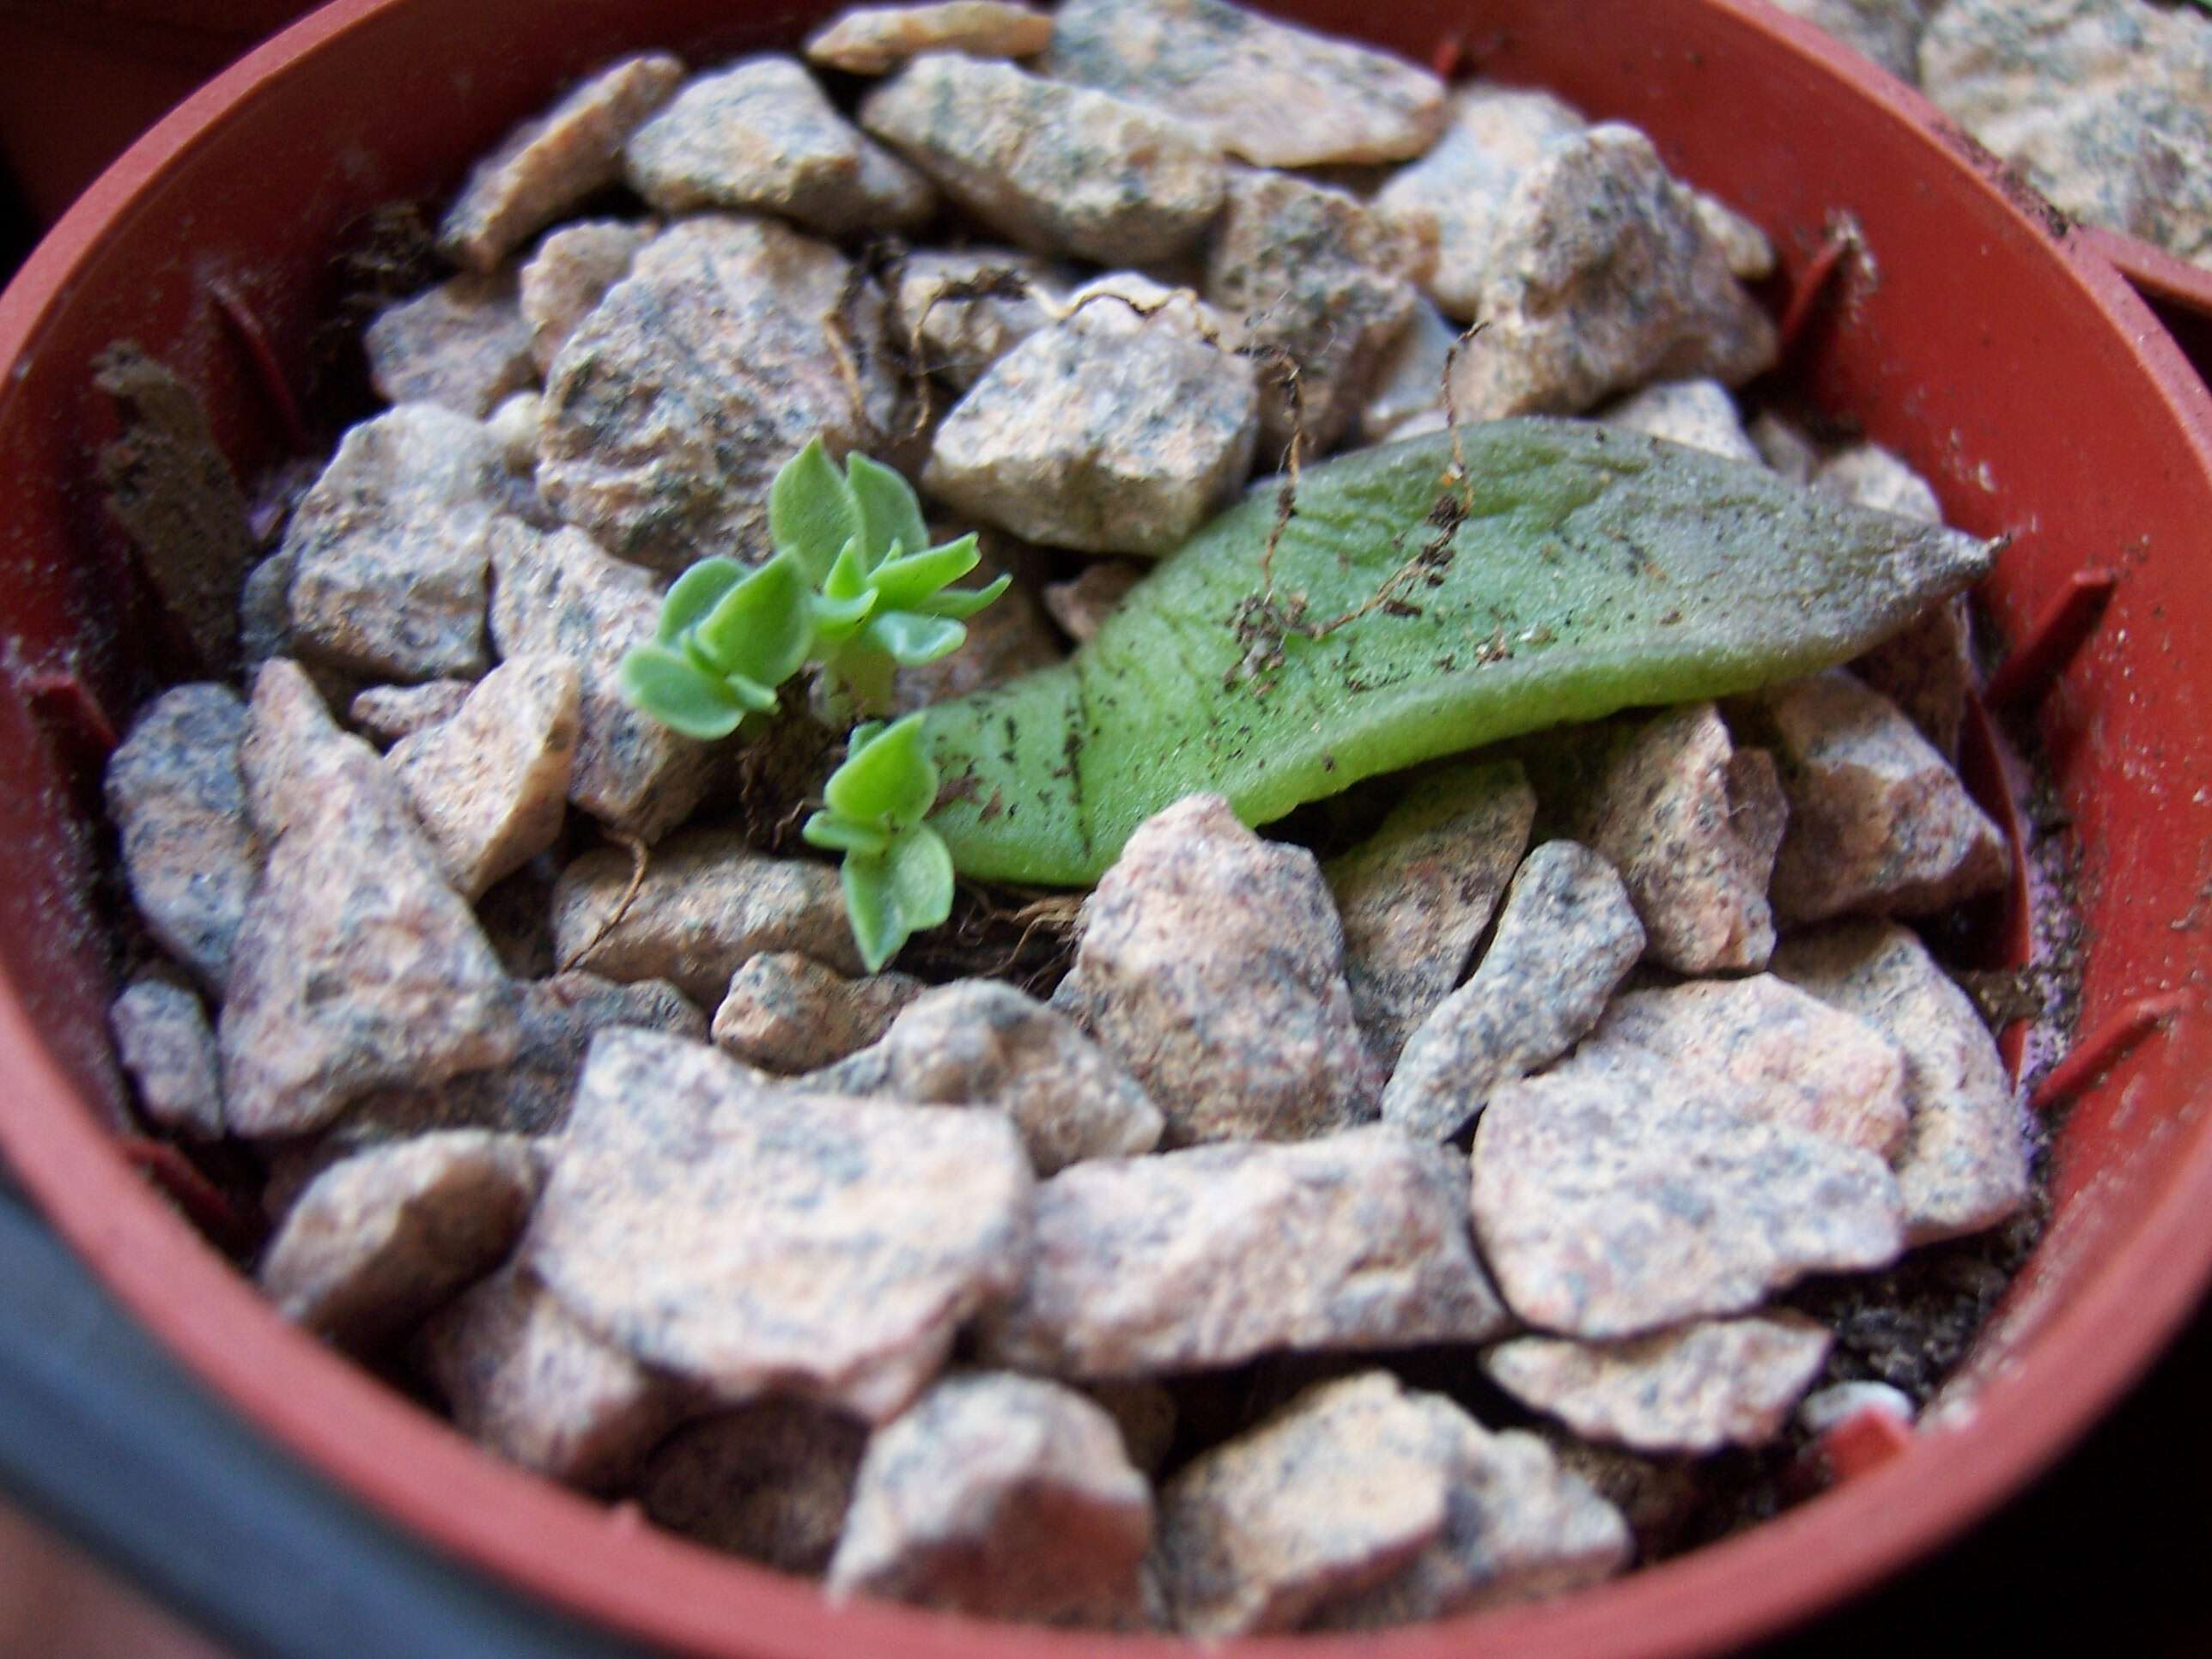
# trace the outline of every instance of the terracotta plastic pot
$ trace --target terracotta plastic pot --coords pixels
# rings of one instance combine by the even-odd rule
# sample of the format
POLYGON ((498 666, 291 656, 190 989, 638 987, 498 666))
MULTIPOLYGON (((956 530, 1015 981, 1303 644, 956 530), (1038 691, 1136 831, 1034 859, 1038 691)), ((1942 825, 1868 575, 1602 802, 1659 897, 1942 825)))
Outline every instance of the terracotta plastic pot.
MULTIPOLYGON (((1984 596, 1996 629, 2039 659, 2015 679, 2051 682, 2039 714, 2052 779, 2075 822, 2087 948, 2080 1030, 2106 1066, 2075 1097, 2058 1137, 2050 1231, 1969 1361, 1973 1400, 1887 1459, 1765 1527, 1574 1598, 1360 1640, 1312 1639, 1310 1656, 1673 1656, 1741 1643, 1826 1607, 1954 1534, 2045 1467, 2142 1368, 2192 1304, 2212 1267, 2212 1036, 2195 989, 2212 955, 2201 890, 2212 827, 2212 401, 2096 239, 2071 235, 1912 95, 1746 0, 1426 0, 1395 6, 1316 0, 1285 10, 1426 60, 1444 54, 1644 127, 1675 167, 1759 219, 1781 248, 1784 301, 1826 268, 1829 293, 1802 307, 1791 371, 1821 404, 1854 415, 1936 482, 1954 523, 2014 538, 1984 596), (1844 226, 1864 255, 1822 257, 1844 226), (2118 577, 2099 627, 2081 629, 2106 583, 2118 577)), ((793 40, 821 5, 734 6, 730 0, 340 0, 236 65, 144 138, 76 206, 0 301, 0 616, 9 635, 0 707, 0 836, 10 876, 0 887, 0 1144, 36 1200, 103 1277, 201 1377, 331 1478, 439 1546, 605 1626, 696 1654, 800 1659, 827 1653, 997 1659, 1126 1650, 1122 1644, 823 1602, 811 1588, 698 1550, 505 1466, 280 1319, 143 1178, 116 1135, 123 1098, 102 1028, 109 971, 89 897, 100 839, 88 817, 100 743, 148 688, 120 551, 99 508, 91 459, 112 421, 87 367, 111 341, 132 337, 195 383, 242 475, 282 455, 340 234, 375 204, 449 191, 470 159, 572 75, 623 49, 664 43, 702 59, 793 40)))

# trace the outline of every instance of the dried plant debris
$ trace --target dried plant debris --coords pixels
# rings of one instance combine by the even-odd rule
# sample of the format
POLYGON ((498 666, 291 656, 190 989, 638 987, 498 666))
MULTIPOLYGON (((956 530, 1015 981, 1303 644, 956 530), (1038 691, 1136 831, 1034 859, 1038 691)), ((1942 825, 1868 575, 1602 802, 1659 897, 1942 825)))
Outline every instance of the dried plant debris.
MULTIPOLYGON (((251 518, 186 386, 127 348, 100 365, 124 425, 101 470, 196 674, 140 708, 104 779, 132 908, 110 1026, 143 1122, 216 1172, 254 1171, 276 1235, 255 1269, 289 1316, 415 1386, 491 1451, 698 1541, 854 1595, 1034 1624, 1189 1637, 1370 1630, 1568 1592, 1775 1510, 1798 1445, 1844 1413, 1925 1408, 2037 1232, 2033 1130, 1984 1024, 1940 960, 2010 856, 1956 770, 1975 675, 1965 589, 1998 550, 1944 528, 1925 463, 1761 407, 1776 330, 1747 291, 1775 262, 1761 228, 1667 169, 1645 137, 1531 89, 1436 75, 1218 0, 951 1, 850 9, 791 52, 695 64, 647 52, 584 75, 482 160, 442 215, 395 206, 334 270, 345 351, 393 404, 264 485, 251 518), (699 696, 630 699, 638 659, 699 696)), ((1954 0, 1929 47, 1967 76, 1958 25, 1990 9, 1954 0)), ((1856 7, 1888 41, 1911 8, 1856 7)))
POLYGON ((134 543, 155 595, 177 620, 206 671, 226 672, 236 664, 238 649, 237 594, 257 549, 244 495, 213 433, 196 391, 177 374, 127 340, 111 348, 94 362, 94 385, 115 403, 123 430, 99 453, 99 469, 108 509, 134 543))

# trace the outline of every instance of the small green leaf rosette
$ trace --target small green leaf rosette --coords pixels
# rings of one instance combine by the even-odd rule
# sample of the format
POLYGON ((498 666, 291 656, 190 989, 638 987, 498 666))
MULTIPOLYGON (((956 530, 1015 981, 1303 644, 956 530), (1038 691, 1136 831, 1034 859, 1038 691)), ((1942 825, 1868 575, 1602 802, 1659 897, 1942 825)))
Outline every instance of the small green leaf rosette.
POLYGON ((841 476, 817 439, 782 470, 771 489, 770 528, 777 547, 802 562, 815 583, 817 635, 825 646, 889 659, 901 666, 920 666, 957 650, 967 637, 963 623, 1004 593, 1010 580, 1003 576, 981 590, 958 591, 950 586, 974 570, 981 558, 973 534, 933 548, 916 494, 901 474, 861 454, 850 454, 841 476))
POLYGON ((825 787, 825 806, 804 824, 801 836, 812 845, 845 854, 842 878, 851 926, 864 963, 871 973, 880 971, 913 933, 941 925, 949 917, 955 882, 951 856, 941 837, 924 822, 936 800, 939 771, 922 751, 921 716, 912 715, 890 725, 874 721, 854 729, 847 757, 825 787))
POLYGON ((748 714, 767 713, 775 706, 777 688, 805 663, 815 637, 812 603, 805 572, 797 560, 781 553, 754 572, 724 556, 703 560, 682 575, 666 594, 653 641, 626 653, 618 670, 618 683, 633 705, 685 736, 708 741, 729 736, 748 714))

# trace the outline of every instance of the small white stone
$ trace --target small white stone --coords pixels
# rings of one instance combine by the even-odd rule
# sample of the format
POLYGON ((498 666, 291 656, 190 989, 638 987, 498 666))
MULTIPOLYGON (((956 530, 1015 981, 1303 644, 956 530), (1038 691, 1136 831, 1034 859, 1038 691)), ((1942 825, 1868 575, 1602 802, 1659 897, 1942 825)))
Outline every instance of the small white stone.
POLYGON ((1465 763, 1430 774, 1413 786, 1367 841, 1324 866, 1344 928, 1346 977, 1356 1015, 1379 1061, 1395 1066, 1408 1039, 1453 990, 1527 848, 1537 800, 1518 762, 1465 763))
POLYGON ((614 284, 627 276, 639 250, 658 232, 658 222, 593 220, 566 225, 547 234, 520 270, 520 305, 531 332, 531 354, 541 374, 549 372, 567 339, 614 284))
POLYGON ((1669 441, 1729 458, 1759 465, 1763 458, 1744 429, 1734 400, 1727 388, 1711 378, 1656 382, 1607 408, 1598 418, 1669 441))
POLYGON ((2016 1213, 2028 1200, 2030 1180, 2024 1108, 1987 1029, 1963 991, 1942 970, 1911 930, 1887 922, 1844 923, 1791 939, 1777 953, 1776 971, 1823 1000, 1864 1019, 1903 1050, 1911 1124, 1895 1161, 1905 1206, 1907 1237, 1914 1245, 1979 1231, 2016 1213))
POLYGON ((490 564, 489 530, 501 508, 505 460, 483 423, 429 403, 409 403, 349 430, 329 466, 299 504, 286 529, 283 549, 295 561, 287 595, 290 636, 301 650, 340 670, 391 680, 416 681, 443 677, 475 678, 488 666, 484 620, 490 564))
POLYGON ((1623 1342, 1592 1344, 1544 1336, 1517 1337, 1486 1351, 1482 1364, 1493 1381, 1523 1403, 1561 1419, 1578 1435, 1650 1452, 1706 1454, 1727 1445, 1762 1446, 1779 1433, 1791 1407, 1823 1365, 1832 1339, 1827 1329, 1801 1316, 1785 1313, 1705 1322, 1623 1342))
POLYGON ((1392 1132, 1371 1127, 1294 1146, 1218 1146, 1153 1156, 1079 1163, 1041 1185, 1036 1194, 1035 1244, 1022 1285, 980 1332, 981 1352, 994 1363, 1077 1378, 1121 1378, 1232 1364, 1268 1351, 1325 1352, 1483 1340, 1504 1328, 1505 1316, 1475 1255, 1468 1230, 1465 1163, 1449 1148, 1418 1146, 1392 1132))
POLYGON ((137 1086, 137 1100, 149 1121, 164 1128, 198 1139, 217 1139, 224 1134, 216 1042, 199 999, 186 988, 157 977, 143 976, 132 981, 112 1006, 108 1019, 120 1062, 137 1086))
POLYGON ((586 1328, 730 1405, 776 1393, 809 1399, 879 1424, 903 1411, 945 1363, 961 1324, 1010 1291, 1027 1257, 1032 1176, 1012 1125, 994 1114, 911 1108, 800 1093, 775 1085, 708 1046, 637 1030, 613 1030, 595 1037, 547 1186, 517 1256, 586 1328))
POLYGON ((623 981, 667 979, 702 1004, 717 1000, 738 970, 757 954, 793 951, 850 975, 861 972, 835 866, 809 860, 780 860, 755 852, 741 835, 723 830, 683 831, 656 849, 633 896, 631 858, 616 848, 584 854, 565 867, 556 886, 552 908, 556 957, 561 963, 623 981))
POLYGON ((1764 1097, 1740 1099, 1726 1086, 1656 1088, 1638 1071, 1587 1064, 1579 1058, 1551 1073, 1497 1090, 1479 1126, 1474 1150, 1473 1214, 1485 1257, 1512 1310, 1538 1328, 1595 1340, 1636 1335, 1693 1318, 1742 1312, 1806 1273, 1878 1268, 1893 1261, 1904 1244, 1899 1182, 1877 1155, 1765 1118, 1764 1097))
POLYGON ((247 722, 246 707, 227 685, 198 684, 173 688, 146 707, 108 762, 104 787, 107 811, 118 828, 123 865, 133 902, 154 937, 216 999, 225 994, 234 943, 261 872, 261 849, 248 813, 239 752, 247 722))
POLYGON ((880 973, 855 980, 795 951, 769 951, 753 956, 736 970, 713 1020, 712 1036, 717 1046, 745 1064, 781 1074, 808 1072, 843 1060, 880 1039, 901 1011, 927 988, 922 981, 896 973, 880 973))
MULTIPOLYGON (((690 815, 708 786, 711 752, 705 744, 675 732, 638 710, 623 696, 617 677, 620 659, 629 648, 653 637, 661 608, 659 590, 646 570, 606 556, 583 532, 568 528, 546 535, 510 517, 495 523, 490 538, 493 587, 489 617, 490 633, 502 656, 550 655, 569 659, 579 669, 578 729, 568 790, 573 804, 610 827, 650 842, 690 815)), ((711 997, 720 987, 694 994, 711 997)))
POLYGON ((1789 811, 1772 756, 1757 749, 1738 749, 1714 704, 1681 704, 1644 722, 1606 732, 1594 749, 1588 774, 1563 790, 1562 812, 1575 834, 1616 867, 1646 933, 1648 959, 1684 975, 1764 967, 1776 934, 1768 890, 1789 811))
POLYGON ((1840 669, 1765 692, 1757 700, 1758 720, 1771 731, 1790 812, 1770 890, 1777 918, 1788 927, 1852 913, 1927 915, 2002 884, 2010 869, 2010 854, 2000 831, 1966 792, 1956 774, 1894 704, 1840 669))
POLYGON ((654 53, 623 59, 584 82, 541 116, 523 124, 477 166, 441 227, 441 251, 473 270, 489 271, 538 228, 616 179, 617 151, 627 135, 672 92, 684 76, 683 64, 671 56, 654 53))
POLYGON ((957 52, 975 58, 1029 58, 1045 50, 1054 37, 1051 16, 1004 0, 938 0, 937 3, 851 8, 807 39, 805 52, 810 61, 852 74, 874 76, 887 73, 913 57, 933 52, 957 52))
POLYGON ((1476 319, 1483 297, 1480 284, 1496 242, 1498 216, 1518 179, 1558 143, 1587 130, 1580 114, 1549 93, 1476 83, 1453 90, 1449 105, 1449 122, 1439 141, 1419 159, 1395 173, 1374 198, 1376 211, 1427 236, 1439 250, 1428 289, 1446 314, 1465 322, 1476 319))
POLYGON ((1698 1078, 1718 1078, 1770 1094, 1765 1116, 1887 1158, 1903 1140, 1909 1120, 1905 1057, 1898 1046, 1865 1020, 1836 1008, 1774 975, 1762 974, 1739 979, 1709 980, 1629 993, 1614 999, 1590 1036, 1590 1044, 1641 1048, 1698 1078))
POLYGON ((496 1264, 521 1231, 538 1188, 539 1169, 530 1143, 519 1138, 465 1130, 436 1133, 359 1155, 333 1166, 305 1189, 268 1249, 258 1276, 284 1316, 350 1348, 366 1348, 425 1315, 496 1264))
POLYGON ((672 216, 711 207, 775 213, 824 235, 912 228, 930 216, 936 201, 928 183, 848 122, 796 58, 770 54, 746 59, 688 82, 667 104, 629 136, 623 154, 628 182, 653 206, 672 216))
POLYGON ((1867 441, 1843 449, 1820 464, 1813 476, 1812 487, 1858 505, 1932 524, 1942 523, 1941 505, 1930 484, 1893 453, 1879 445, 1867 441))
POLYGON ((1771 365, 1777 347, 1774 324, 1737 283, 1725 251, 1705 228, 1687 189, 1669 177, 1648 139, 1632 128, 1608 124, 1558 139, 1517 177, 1498 210, 1470 312, 1489 325, 1454 365, 1454 396, 1460 419, 1479 420, 1525 413, 1578 413, 1612 394, 1655 380, 1706 377, 1738 386, 1771 365))
POLYGON ((1290 25, 1224 0, 1067 0, 1058 9, 1048 68, 1057 76, 1156 106, 1198 129, 1223 150, 1263 167, 1288 167, 1398 161, 1419 155, 1434 142, 1444 122, 1444 86, 1433 74, 1371 48, 1290 25))
POLYGON ((481 420, 509 394, 534 384, 537 372, 530 354, 530 332, 520 309, 516 273, 510 268, 486 275, 464 274, 383 311, 362 333, 374 389, 390 403, 424 402, 481 420))
POLYGON ((988 1617, 1060 1625, 1110 1626, 1131 1621, 1141 1607, 1139 1571, 1152 1539, 1152 1496, 1145 1478, 1129 1463, 1114 1419, 1083 1395, 1048 1382, 1004 1373, 969 1372, 946 1376, 871 1440, 860 1468, 851 1508, 827 1578, 832 1596, 862 1594, 988 1617))
POLYGON ((424 1367, 464 1433, 521 1467, 588 1491, 611 1491, 627 1484, 646 1453, 690 1404, 680 1388, 587 1331, 568 1316, 534 1276, 510 1264, 493 1273, 430 1319, 417 1346, 424 1367))
POLYGON ((1449 1140, 1480 1111, 1493 1091, 1560 1056, 1595 1024, 1613 989, 1643 953, 1645 938, 1620 878, 1601 857, 1577 843, 1559 840, 1540 845, 1523 861, 1509 890, 1492 943, 1468 981, 1443 1000, 1409 1038, 1381 1101, 1382 1121, 1420 1140, 1449 1140))
POLYGON ((876 1096, 912 1104, 963 1105, 1004 1112, 1012 1120, 1040 1176, 1088 1158, 1137 1156, 1152 1151, 1164 1127, 1161 1114, 1134 1080, 1066 1017, 1000 981, 965 980, 926 991, 899 1012, 879 1043, 802 1081, 800 1086, 829 1093, 876 1096))
POLYGON ((1136 264, 1170 258, 1194 241, 1221 205, 1224 174, 1214 148, 1195 130, 1140 104, 1025 72, 1009 64, 941 52, 921 55, 862 100, 860 124, 932 179, 946 195, 1004 237, 1040 253, 1073 255, 1106 264, 1136 264))
POLYGON ((1167 1117, 1169 1144, 1239 1139, 1302 1139, 1370 1116, 1378 1079, 1358 1031, 1343 971, 1342 931, 1318 865, 1306 850, 1267 842, 1240 823, 1219 796, 1189 796, 1139 825, 1091 898, 1075 965, 1053 999, 1129 1070, 1167 1117))
POLYGON ((1870 1381, 1836 1383, 1808 1395, 1798 1406, 1797 1420, 1808 1433, 1818 1436, 1867 1410, 1881 1411, 1908 1426, 1914 1423, 1917 1414, 1911 1398, 1889 1384, 1870 1381))
POLYGON ((436 857, 457 890, 473 901, 495 882, 550 847, 560 834, 579 733, 579 672, 567 657, 523 654, 509 658, 480 682, 452 717, 395 744, 387 757, 436 857))

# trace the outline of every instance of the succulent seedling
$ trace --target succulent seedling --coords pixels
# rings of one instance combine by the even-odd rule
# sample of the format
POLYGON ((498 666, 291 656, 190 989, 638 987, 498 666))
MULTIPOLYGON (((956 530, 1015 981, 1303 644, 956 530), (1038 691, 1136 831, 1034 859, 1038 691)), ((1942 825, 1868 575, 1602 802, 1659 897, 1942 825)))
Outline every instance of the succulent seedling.
POLYGON ((674 583, 665 598, 653 641, 626 653, 617 673, 624 695, 635 707, 684 735, 708 741, 730 736, 749 715, 765 714, 775 706, 778 687, 803 665, 816 636, 814 609, 805 571, 791 556, 780 554, 753 572, 728 557, 712 557, 696 563, 674 583))
POLYGON ((802 836, 814 846, 843 853, 842 886, 854 935, 869 973, 879 971, 914 933, 942 925, 949 915, 955 884, 951 858, 942 838, 924 822, 936 801, 939 772, 923 752, 919 714, 890 724, 870 722, 853 731, 846 759, 825 785, 826 807, 812 815, 802 828, 802 836))
POLYGON ((779 554, 797 560, 813 583, 816 649, 826 709, 834 720, 888 714, 895 669, 933 662, 959 648, 967 637, 964 622, 996 599, 1009 584, 1005 575, 980 590, 957 590, 950 586, 975 569, 981 558, 973 533, 933 547, 915 491, 897 472, 858 453, 849 455, 842 475, 817 439, 781 471, 769 490, 769 531, 779 554))
POLYGON ((957 649, 966 640, 965 621, 1000 596, 1008 584, 1004 575, 981 590, 952 589, 981 560, 974 535, 931 547, 917 497, 901 475, 863 455, 851 454, 842 474, 817 438, 780 471, 769 495, 774 557, 754 572, 726 556, 712 556, 691 567, 667 592, 653 641, 624 656, 619 682, 632 704, 681 733, 708 741, 731 735, 746 718, 774 708, 777 688, 810 659, 819 665, 825 712, 836 721, 888 714, 896 669, 932 662, 957 649))

